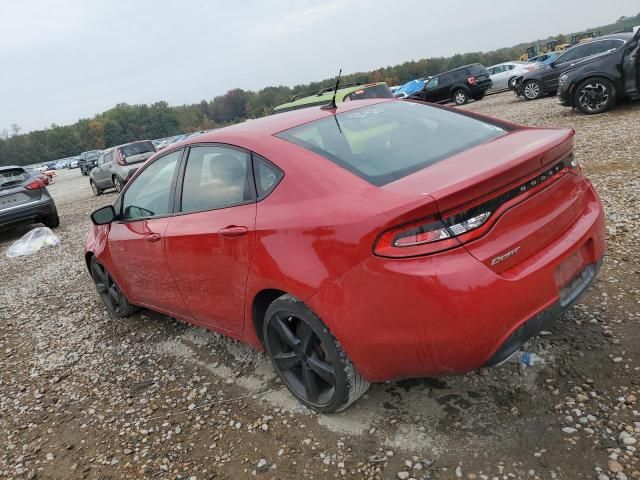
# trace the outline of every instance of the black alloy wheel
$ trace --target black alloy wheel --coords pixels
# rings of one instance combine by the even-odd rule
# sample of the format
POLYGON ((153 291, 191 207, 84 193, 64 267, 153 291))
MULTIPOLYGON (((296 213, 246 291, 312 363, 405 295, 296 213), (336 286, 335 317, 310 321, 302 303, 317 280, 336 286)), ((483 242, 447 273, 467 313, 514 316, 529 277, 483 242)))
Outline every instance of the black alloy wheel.
POLYGON ((101 299, 111 314, 117 317, 124 317, 132 313, 133 309, 124 295, 106 268, 97 261, 95 257, 91 258, 91 274, 97 291, 101 299))
POLYGON ((278 374, 291 393, 305 405, 319 412, 330 413, 343 410, 365 393, 370 385, 359 374, 338 343, 317 316, 304 304, 290 295, 286 295, 273 302, 267 311, 263 334, 266 350, 278 374))

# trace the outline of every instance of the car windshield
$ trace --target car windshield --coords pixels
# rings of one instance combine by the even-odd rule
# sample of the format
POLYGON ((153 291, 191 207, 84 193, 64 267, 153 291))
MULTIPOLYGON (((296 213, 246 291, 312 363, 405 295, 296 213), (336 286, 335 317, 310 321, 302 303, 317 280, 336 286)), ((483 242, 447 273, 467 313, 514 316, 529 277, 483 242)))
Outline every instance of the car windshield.
POLYGON ((7 188, 11 186, 18 185, 24 182, 30 178, 30 176, 28 172, 21 168, 17 168, 11 169, 0 170, 0 188, 7 188))
POLYGON ((496 125, 444 109, 413 102, 395 101, 372 105, 325 118, 281 132, 276 136, 318 154, 356 174, 370 183, 381 186, 438 162, 450 156, 503 135, 508 131, 496 125))
POLYGON ((151 141, 146 141, 144 142, 139 142, 123 146, 121 149, 122 154, 127 157, 141 154, 151 152, 155 152, 155 147, 151 141))

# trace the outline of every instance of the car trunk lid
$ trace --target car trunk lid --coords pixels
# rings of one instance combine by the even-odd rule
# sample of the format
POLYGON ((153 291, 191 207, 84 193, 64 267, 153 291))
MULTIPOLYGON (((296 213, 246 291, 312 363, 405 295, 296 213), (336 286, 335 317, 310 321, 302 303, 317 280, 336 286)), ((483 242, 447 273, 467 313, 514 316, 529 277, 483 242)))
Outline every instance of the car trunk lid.
POLYGON ((484 144, 467 150, 383 187, 401 193, 429 194, 436 201, 441 218, 450 227, 456 224, 470 211, 474 216, 484 211, 490 212, 488 219, 481 228, 458 236, 471 254, 497 273, 502 272, 535 253, 555 239, 573 223, 586 202, 586 185, 577 170, 568 166, 572 158, 574 130, 522 128, 484 144))
POLYGON ((24 188, 32 182, 38 181, 21 168, 15 168, 13 169, 6 169, 0 170, 0 210, 6 210, 31 202, 39 200, 41 196, 41 188, 24 188))

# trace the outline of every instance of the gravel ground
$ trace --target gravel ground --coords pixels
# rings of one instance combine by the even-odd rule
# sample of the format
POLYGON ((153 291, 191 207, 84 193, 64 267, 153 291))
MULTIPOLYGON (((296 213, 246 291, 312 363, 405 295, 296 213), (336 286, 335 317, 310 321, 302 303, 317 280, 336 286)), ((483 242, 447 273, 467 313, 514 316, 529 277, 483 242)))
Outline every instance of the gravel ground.
POLYGON ((560 107, 554 97, 527 103, 506 92, 463 107, 523 124, 576 128, 576 156, 599 190, 608 213, 608 255, 599 279, 584 299, 555 324, 554 330, 529 342, 528 349, 544 357, 546 365, 525 370, 512 363, 458 377, 398 381, 374 385, 365 397, 341 415, 319 416, 299 406, 277 380, 267 359, 260 353, 229 339, 145 310, 124 321, 111 318, 99 302, 81 255, 90 211, 115 199, 113 192, 93 198, 87 179, 76 170, 62 172, 51 189, 61 215, 60 246, 29 257, 7 259, 3 253, 26 229, 0 235, 0 445, 0 478, 109 478, 224 479, 251 478, 518 479, 640 478, 636 438, 640 441, 640 416, 638 410, 640 355, 640 267, 637 253, 640 240, 640 169, 638 165, 640 104, 624 104, 608 114, 588 118, 560 107))

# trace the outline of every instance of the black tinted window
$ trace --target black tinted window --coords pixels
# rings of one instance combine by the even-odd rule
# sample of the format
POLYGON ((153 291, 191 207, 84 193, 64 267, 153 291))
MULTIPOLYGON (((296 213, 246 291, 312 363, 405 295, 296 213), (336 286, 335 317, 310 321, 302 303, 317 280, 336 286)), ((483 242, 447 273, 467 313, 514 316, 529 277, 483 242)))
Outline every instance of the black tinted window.
POLYGON ((384 85, 377 85, 363 88, 351 93, 344 98, 345 101, 350 100, 354 100, 376 98, 393 98, 393 95, 388 87, 385 83, 384 85))
POLYGON ((250 169, 250 155, 245 152, 229 148, 216 146, 191 147, 186 167, 183 186, 181 212, 192 212, 222 208, 240 204, 254 199, 250 169))
POLYGON ((139 142, 121 147, 121 151, 124 156, 132 156, 150 152, 155 152, 155 147, 151 141, 147 141, 143 142, 139 142))
POLYGON ((491 124, 447 110, 418 103, 402 101, 394 101, 360 108, 299 126, 281 133, 276 136, 312 151, 345 168, 375 185, 383 185, 440 161, 447 157, 505 134, 506 130, 491 124))
POLYGON ((16 168, 14 169, 10 169, 0 170, 0 188, 5 188, 14 185, 18 185, 24 182, 30 178, 30 174, 21 168, 16 168))
POLYGON ((262 198, 269 194, 276 186, 283 176, 283 173, 276 167, 260 157, 254 155, 254 164, 257 193, 258 197, 262 198))
POLYGON ((165 215, 173 212, 170 203, 172 185, 178 162, 182 154, 182 150, 178 150, 158 159, 142 171, 129 186, 125 192, 122 204, 123 219, 135 219, 165 215))

